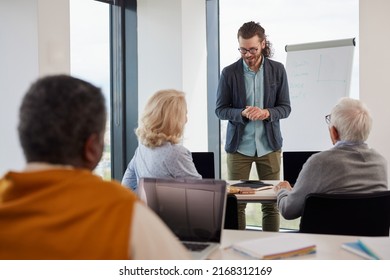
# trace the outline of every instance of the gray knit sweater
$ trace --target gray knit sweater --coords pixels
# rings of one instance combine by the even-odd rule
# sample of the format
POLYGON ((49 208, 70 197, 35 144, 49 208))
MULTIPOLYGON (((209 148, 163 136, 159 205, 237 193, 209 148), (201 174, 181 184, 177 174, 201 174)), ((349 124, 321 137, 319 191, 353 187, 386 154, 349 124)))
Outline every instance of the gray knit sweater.
POLYGON ((384 191, 388 189, 387 178, 387 164, 386 159, 374 150, 369 148, 366 144, 354 145, 339 144, 331 149, 312 155, 303 166, 292 191, 282 189, 277 194, 277 202, 280 212, 285 219, 294 219, 300 217, 303 209, 305 196, 310 193, 367 193, 379 191, 384 191))

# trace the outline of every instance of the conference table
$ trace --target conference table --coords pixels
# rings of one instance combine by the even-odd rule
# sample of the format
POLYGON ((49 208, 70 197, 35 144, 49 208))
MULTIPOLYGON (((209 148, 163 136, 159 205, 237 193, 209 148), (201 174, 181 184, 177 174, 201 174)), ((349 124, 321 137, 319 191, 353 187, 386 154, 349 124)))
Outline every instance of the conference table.
MULTIPOLYGON (((281 180, 262 180, 262 182, 267 184, 271 184, 270 188, 255 191, 255 194, 243 194, 235 193, 233 194, 237 199, 236 203, 240 204, 241 203, 260 203, 264 204, 271 203, 275 203, 277 199, 276 194, 273 189, 273 186, 279 183, 281 180)), ((227 228, 232 229, 237 227, 236 223, 234 222, 237 217, 237 211, 235 214, 233 209, 237 206, 227 206, 227 213, 231 214, 226 214, 227 228)), ((229 186, 235 187, 235 184, 243 182, 241 181, 227 181, 227 185, 229 190, 229 186)))
MULTIPOLYGON (((355 260, 362 259, 361 257, 345 250, 341 248, 341 245, 346 242, 353 242, 357 240, 358 236, 331 235, 319 234, 312 234, 293 232, 266 232, 254 230, 230 230, 224 229, 222 233, 221 247, 210 256, 210 259, 221 260, 230 260, 251 259, 251 257, 241 254, 230 248, 231 245, 240 241, 252 239, 272 237, 283 236, 304 238, 306 240, 315 244, 317 253, 293 257, 289 259, 304 260, 316 259, 323 260, 355 260)), ((272 188, 268 189, 257 191, 253 194, 234 194, 237 198, 238 203, 259 203, 276 202, 276 194, 272 188)), ((279 180, 262 181, 274 185, 279 184, 279 180)), ((228 185, 233 185, 240 181, 227 181, 228 185)))
POLYGON ((346 242, 352 242, 357 241, 358 236, 331 235, 298 233, 286 232, 268 232, 244 230, 223 230, 222 235, 222 242, 220 248, 212 253, 208 259, 221 260, 231 260, 254 259, 250 257, 242 254, 230 248, 231 245, 237 242, 245 240, 270 237, 285 236, 289 238, 302 238, 309 242, 311 242, 316 245, 316 251, 314 254, 310 254, 292 257, 286 259, 297 260, 353 260, 364 259, 359 256, 341 248, 341 245, 346 242))

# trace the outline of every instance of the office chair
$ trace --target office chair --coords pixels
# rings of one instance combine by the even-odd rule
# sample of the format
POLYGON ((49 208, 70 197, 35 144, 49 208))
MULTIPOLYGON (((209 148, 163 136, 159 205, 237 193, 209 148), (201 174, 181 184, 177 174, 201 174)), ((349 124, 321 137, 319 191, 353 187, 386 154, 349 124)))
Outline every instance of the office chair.
POLYGON ((237 197, 233 194, 228 194, 226 204, 224 227, 224 229, 238 229, 238 221, 237 202, 237 197))
POLYGON ((366 236, 389 236, 390 218, 390 191, 384 191, 375 193, 365 194, 310 194, 306 196, 304 208, 301 218, 299 232, 308 233, 349 235, 366 236))

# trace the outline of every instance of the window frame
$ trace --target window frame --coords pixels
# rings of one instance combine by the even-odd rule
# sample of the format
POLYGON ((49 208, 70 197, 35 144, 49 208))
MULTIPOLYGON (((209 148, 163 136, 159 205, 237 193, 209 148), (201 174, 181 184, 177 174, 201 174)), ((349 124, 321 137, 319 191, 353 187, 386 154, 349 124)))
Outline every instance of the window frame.
MULTIPOLYGON (((111 4, 110 18, 111 48, 111 121, 111 158, 112 178, 121 181, 129 161, 131 160, 138 145, 138 141, 133 129, 138 126, 138 56, 137 47, 138 43, 137 38, 137 0, 115 0, 113 1, 101 1, 111 4)), ((207 95, 208 129, 208 150, 215 153, 215 174, 220 179, 220 121, 215 115, 214 110, 216 99, 216 93, 219 77, 219 0, 205 0, 206 5, 207 29, 207 51, 209 55, 207 57, 207 90, 209 94, 207 95)))

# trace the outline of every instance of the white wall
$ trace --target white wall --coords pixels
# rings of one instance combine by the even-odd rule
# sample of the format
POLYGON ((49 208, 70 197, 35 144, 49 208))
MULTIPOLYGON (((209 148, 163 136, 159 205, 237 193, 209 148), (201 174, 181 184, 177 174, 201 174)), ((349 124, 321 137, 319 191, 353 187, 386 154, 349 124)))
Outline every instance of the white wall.
POLYGON ((0 17, 1 21, 0 30, 0 53, 1 57, 0 70, 0 94, 1 98, 0 107, 0 129, 1 133, 0 142, 0 176, 10 168, 15 169, 19 169, 23 166, 24 162, 22 151, 20 147, 17 132, 18 108, 23 95, 30 82, 38 76, 38 54, 37 5, 37 1, 29 0, 17 0, 13 1, 0 1, 0 17))
POLYGON ((138 36, 139 114, 141 114, 149 97, 158 90, 172 88, 185 92, 188 105, 188 122, 185 129, 184 140, 184 145, 192 151, 207 151, 207 69, 205 1, 193 0, 143 0, 138 2, 137 12, 138 16, 138 36))
POLYGON ((18 111, 22 97, 31 83, 38 77, 48 73, 69 72, 69 30, 68 0, 14 0, 10 1, 0 1, 0 17, 1 21, 0 30, 0 95, 1 99, 0 106, 0 175, 10 169, 19 170, 24 167, 24 159, 17 135, 18 111))
POLYGON ((390 25, 390 18, 388 14, 390 10, 390 1, 386 0, 360 0, 360 41, 360 99, 367 104, 372 114, 374 122, 372 131, 368 141, 369 145, 377 150, 386 157, 389 163, 388 171, 389 183, 390 181, 390 147, 389 143, 390 135, 390 111, 389 107, 390 103, 390 73, 389 69, 390 61, 390 53, 389 49, 390 43, 390 38, 388 28, 390 25))
POLYGON ((70 73, 70 17, 69 0, 38 0, 38 31, 39 41, 38 39, 39 47, 38 51, 39 63, 39 76, 43 76, 49 74, 70 73))

